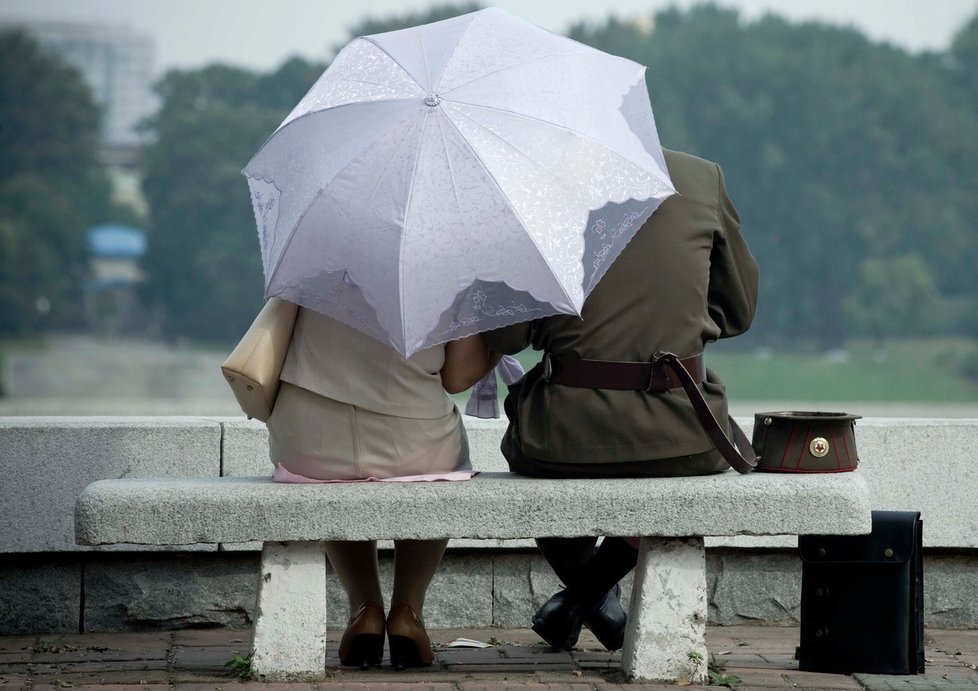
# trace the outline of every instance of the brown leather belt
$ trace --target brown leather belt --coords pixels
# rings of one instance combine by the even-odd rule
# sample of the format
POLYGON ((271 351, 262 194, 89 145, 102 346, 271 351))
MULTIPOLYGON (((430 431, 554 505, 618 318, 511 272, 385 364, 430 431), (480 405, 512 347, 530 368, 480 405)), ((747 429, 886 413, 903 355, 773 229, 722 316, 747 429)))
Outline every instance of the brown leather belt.
MULTIPOLYGON (((684 386, 668 367, 665 360, 661 359, 648 362, 611 361, 584 359, 573 356, 548 353, 543 358, 543 380, 550 382, 573 387, 660 392, 684 386)), ((706 369, 703 353, 679 360, 695 382, 706 381, 706 369)))
POLYGON ((702 354, 682 359, 671 353, 657 352, 651 362, 627 362, 592 360, 550 353, 545 353, 543 363, 543 381, 567 386, 600 389, 635 390, 653 393, 681 387, 685 391, 704 430, 728 464, 740 473, 749 473, 757 465, 757 457, 746 436, 734 420, 728 416, 728 422, 735 441, 728 439, 697 385, 706 379, 705 361, 702 354))

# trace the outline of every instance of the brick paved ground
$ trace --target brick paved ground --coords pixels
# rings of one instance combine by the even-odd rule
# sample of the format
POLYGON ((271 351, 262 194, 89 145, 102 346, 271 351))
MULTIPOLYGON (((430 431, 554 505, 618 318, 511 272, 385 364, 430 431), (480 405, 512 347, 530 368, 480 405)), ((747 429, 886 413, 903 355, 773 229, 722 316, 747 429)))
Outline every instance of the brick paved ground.
MULTIPOLYGON (((478 629, 430 632, 437 647, 437 663, 430 668, 396 673, 388 665, 367 671, 339 667, 336 657, 327 660, 327 681, 311 684, 271 684, 241 681, 224 663, 248 651, 249 631, 214 629, 165 632, 0 637, 0 687, 28 691, 107 688, 111 691, 214 691, 231 690, 289 691, 411 689, 431 691, 534 690, 609 691, 619 689, 665 689, 674 684, 624 684, 619 668, 620 655, 606 653, 586 631, 577 650, 570 653, 553 652, 529 630, 478 629), (487 649, 449 648, 445 644, 462 636, 494 644, 487 649)), ((707 641, 714 658, 714 671, 726 675, 733 688, 748 690, 769 688, 923 690, 953 688, 978 689, 978 631, 927 631, 927 673, 919 676, 835 675, 799 672, 793 656, 799 632, 795 628, 748 626, 740 627, 710 627, 707 641)), ((334 654, 338 633, 330 632, 331 648, 334 654)))

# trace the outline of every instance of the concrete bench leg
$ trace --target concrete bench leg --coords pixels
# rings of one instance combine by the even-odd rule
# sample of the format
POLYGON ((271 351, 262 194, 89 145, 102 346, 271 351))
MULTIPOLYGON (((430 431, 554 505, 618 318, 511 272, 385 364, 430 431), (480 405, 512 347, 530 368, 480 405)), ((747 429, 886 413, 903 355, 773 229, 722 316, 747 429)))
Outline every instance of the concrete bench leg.
POLYGON ((298 681, 321 680, 325 678, 326 637, 326 606, 325 602, 326 560, 323 542, 293 542, 289 543, 264 543, 262 554, 258 600, 252 640, 252 671, 272 681, 298 681))
POLYGON ((704 539, 700 538, 643 538, 635 574, 628 623, 622 657, 622 665, 627 677, 637 680, 667 680, 686 679, 697 683, 705 681, 707 669, 707 652, 705 642, 707 611, 706 575, 704 539))

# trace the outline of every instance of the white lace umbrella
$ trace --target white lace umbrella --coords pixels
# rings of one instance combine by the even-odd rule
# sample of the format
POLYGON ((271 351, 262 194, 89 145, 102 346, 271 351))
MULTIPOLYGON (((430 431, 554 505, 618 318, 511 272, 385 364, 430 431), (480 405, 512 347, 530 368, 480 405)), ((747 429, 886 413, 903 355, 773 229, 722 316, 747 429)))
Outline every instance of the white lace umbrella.
POLYGON ((674 193, 660 148, 641 65, 594 49, 528 23, 500 9, 492 8, 427 25, 355 39, 346 47, 244 169, 252 192, 268 296, 278 296, 338 319, 409 355, 421 348, 514 323, 559 313, 579 314, 586 296, 629 240, 662 200, 674 193))

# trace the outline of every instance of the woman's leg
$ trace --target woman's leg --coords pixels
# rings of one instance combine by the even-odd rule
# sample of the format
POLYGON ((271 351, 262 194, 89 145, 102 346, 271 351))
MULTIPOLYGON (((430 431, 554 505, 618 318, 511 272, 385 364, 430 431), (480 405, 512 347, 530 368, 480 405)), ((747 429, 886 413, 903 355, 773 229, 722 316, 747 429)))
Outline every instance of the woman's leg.
POLYGON ((326 541, 325 550, 333 569, 347 594, 351 616, 362 604, 373 603, 383 606, 384 601, 380 583, 376 541, 326 541))
POLYGON ((427 589, 436 571, 448 541, 444 540, 395 540, 394 583, 387 623, 387 632, 390 645, 390 660, 395 669, 430 665, 434 658, 430 640, 425 629, 421 615, 427 589))
POLYGON ((356 666, 365 669, 372 665, 380 665, 383 657, 385 622, 382 594, 380 584, 376 541, 331 541, 325 543, 325 549, 330 562, 347 594, 350 613, 350 618, 339 645, 340 664, 356 666))
POLYGON ((438 567, 448 542, 444 540, 395 540, 394 581, 391 605, 407 605, 420 615, 422 611, 428 587, 438 567))

